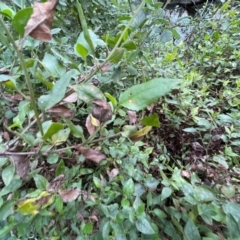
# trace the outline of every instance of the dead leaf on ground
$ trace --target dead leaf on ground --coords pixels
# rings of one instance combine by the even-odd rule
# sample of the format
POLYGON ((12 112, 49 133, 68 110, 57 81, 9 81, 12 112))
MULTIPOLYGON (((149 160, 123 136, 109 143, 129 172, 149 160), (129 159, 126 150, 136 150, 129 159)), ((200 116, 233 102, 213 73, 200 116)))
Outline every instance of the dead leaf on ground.
POLYGON ((16 93, 17 94, 12 94, 2 93, 3 98, 9 101, 10 102, 14 103, 18 103, 23 100, 23 98, 20 94, 16 93))
POLYGON ((117 168, 113 168, 111 171, 107 170, 107 173, 110 179, 112 179, 118 175, 119 173, 119 169, 117 168))
POLYGON ((182 170, 181 173, 182 178, 183 177, 190 178, 191 176, 191 172, 188 170, 182 170))
POLYGON ((71 94, 62 100, 63 103, 72 103, 77 101, 78 100, 78 96, 76 92, 75 92, 71 94))
POLYGON ((82 190, 81 192, 82 198, 84 201, 88 200, 88 199, 94 202, 95 202, 95 198, 94 198, 92 194, 91 196, 91 192, 89 192, 82 190))
POLYGON ((129 120, 129 124, 132 125, 134 125, 136 123, 137 119, 137 117, 136 112, 132 111, 127 111, 129 120))
POLYGON ((51 30, 52 23, 54 18, 54 11, 56 6, 58 2, 58 0, 49 0, 48 2, 40 3, 36 1, 34 3, 33 9, 33 13, 27 24, 25 28, 25 33, 24 37, 28 36, 28 35, 35 39, 42 41, 48 41, 52 39, 51 30))
POLYGON ((2 135, 4 139, 4 140, 9 141, 10 141, 10 136, 8 132, 6 131, 4 131, 2 135))
POLYGON ((85 125, 90 135, 91 135, 96 131, 96 127, 92 124, 91 118, 91 114, 89 114, 86 120, 86 121, 85 125))
POLYGON ((71 202, 77 199, 81 192, 81 190, 79 189, 68 189, 64 190, 59 190, 58 192, 64 203, 65 202, 71 202))
POLYGON ((93 117, 97 119, 102 123, 103 122, 105 122, 111 119, 112 117, 112 109, 109 103, 103 100, 99 99, 94 99, 96 100, 92 100, 93 105, 94 103, 94 109, 93 107, 92 113, 93 117))
POLYGON ((102 160, 107 158, 106 157, 105 154, 104 154, 99 151, 93 149, 89 149, 85 148, 84 147, 80 145, 76 145, 75 147, 77 151, 78 151, 87 159, 92 161, 96 163, 98 163, 102 160))
POLYGON ((60 117, 70 118, 72 119, 74 114, 72 110, 63 105, 57 105, 59 106, 55 106, 47 110, 47 112, 49 112, 50 113, 52 117, 57 117, 62 116, 60 117))
POLYGON ((18 146, 13 148, 8 150, 8 151, 13 152, 13 154, 9 156, 12 160, 13 164, 14 164, 16 173, 22 178, 25 178, 27 175, 30 169, 29 156, 25 155, 14 155, 14 153, 18 152, 22 152, 23 148, 23 146, 18 146))
POLYGON ((56 192, 61 189, 61 187, 64 181, 65 176, 66 175, 62 174, 58 176, 51 181, 48 185, 46 189, 48 190, 46 191, 52 192, 56 192))

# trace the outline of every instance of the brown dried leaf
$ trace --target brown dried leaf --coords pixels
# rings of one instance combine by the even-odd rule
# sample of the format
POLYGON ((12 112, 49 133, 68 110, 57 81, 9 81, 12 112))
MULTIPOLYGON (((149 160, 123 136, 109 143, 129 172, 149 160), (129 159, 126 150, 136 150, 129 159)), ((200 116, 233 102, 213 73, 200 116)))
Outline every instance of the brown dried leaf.
POLYGON ((59 190, 58 192, 64 203, 65 202, 71 202, 77 199, 78 196, 80 195, 81 191, 80 189, 67 189, 65 190, 59 190))
POLYGON ((112 64, 105 64, 101 69, 102 72, 104 73, 108 71, 110 69, 111 65, 112 64))
POLYGON ((22 99, 23 101, 23 97, 19 94, 18 93, 16 94, 12 94, 2 93, 3 98, 13 103, 19 103, 22 99))
POLYGON ((181 173, 182 178, 183 177, 190 178, 191 176, 191 172, 188 170, 182 170, 181 173))
POLYGON ((48 41, 52 39, 51 30, 52 23, 54 18, 54 11, 56 6, 58 2, 58 0, 49 0, 48 2, 40 3, 36 1, 34 3, 33 9, 33 13, 27 24, 25 28, 25 33, 24 37, 28 36, 29 35, 33 38, 42 41, 48 41))
POLYGON ((91 196, 91 192, 89 192, 82 190, 81 193, 82 197, 84 201, 88 200, 88 199, 94 202, 95 202, 95 198, 94 198, 92 194, 91 196))
POLYGON ((84 147, 80 145, 76 145, 75 147, 77 151, 78 151, 87 159, 92 161, 96 163, 98 163, 102 160, 106 158, 105 154, 104 154, 99 151, 93 149, 89 149, 85 148, 84 147))
POLYGON ((71 94, 67 97, 63 99, 63 102, 68 103, 72 103, 77 101, 78 100, 78 96, 76 92, 75 92, 71 94))
POLYGON ((47 110, 47 112, 49 112, 50 113, 52 117, 57 117, 59 116, 67 118, 73 118, 74 113, 73 112, 72 110, 63 105, 57 105, 59 106, 55 106, 47 110))
POLYGON ((91 135, 96 131, 96 127, 92 124, 91 118, 91 114, 89 115, 88 116, 86 120, 86 124, 85 125, 90 135, 91 135))
POLYGON ((110 171, 107 170, 107 173, 110 179, 114 178, 115 177, 119 174, 119 172, 118 168, 114 168, 110 171))
POLYGON ((46 191, 52 192, 56 192, 60 190, 62 185, 64 181, 65 176, 66 175, 62 174, 58 176, 51 181, 48 185, 46 189, 48 190, 46 191))
POLYGON ((132 111, 127 111, 129 119, 129 123, 130 125, 134 125, 136 123, 137 119, 137 117, 136 112, 132 111))
POLYGON ((14 152, 13 155, 10 156, 14 164, 16 173, 22 178, 25 178, 27 175, 30 169, 29 158, 29 156, 23 155, 14 155, 14 152))
POLYGON ((92 100, 92 102, 94 105, 94 107, 92 111, 92 115, 102 123, 103 122, 105 122, 111 119, 112 117, 112 109, 109 103, 103 100, 99 99, 94 99, 96 100, 92 100))
POLYGON ((10 136, 8 132, 6 131, 3 132, 3 137, 6 141, 10 141, 10 136))

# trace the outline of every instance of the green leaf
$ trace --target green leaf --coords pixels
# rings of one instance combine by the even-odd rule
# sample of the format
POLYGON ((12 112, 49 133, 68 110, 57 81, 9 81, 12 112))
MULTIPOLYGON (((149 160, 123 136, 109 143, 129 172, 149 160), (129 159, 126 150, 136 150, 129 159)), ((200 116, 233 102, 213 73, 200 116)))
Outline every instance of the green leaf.
POLYGON ((141 121, 141 123, 145 126, 150 126, 159 127, 160 125, 159 118, 157 113, 155 113, 151 115, 143 118, 141 121))
POLYGON ((80 99, 85 102, 88 103, 92 100, 95 99, 100 99, 105 100, 105 96, 104 95, 101 91, 100 89, 93 85, 87 84, 79 84, 75 86, 74 85, 73 90, 74 88, 79 98, 80 99))
POLYGON ((14 206, 14 201, 10 200, 6 200, 0 208, 0 220, 3 221, 10 215, 13 214, 14 210, 13 208, 14 206))
POLYGON ((9 185, 13 178, 15 170, 14 165, 10 164, 12 165, 10 165, 3 169, 2 174, 2 179, 5 185, 5 186, 9 185))
POLYGON ((155 233, 155 232, 152 227, 148 220, 145 218, 141 218, 137 220, 135 224, 135 225, 138 230, 139 231, 144 234, 150 235, 155 233))
MULTIPOLYGON (((58 77, 60 78, 66 71, 66 69, 56 57, 48 53, 47 52, 44 56, 44 60, 43 58, 42 63, 45 69, 47 69, 47 70, 51 76, 58 77)), ((67 77, 66 75, 65 78, 67 77)), ((71 72, 70 70, 69 72, 71 72)))
POLYGON ((191 219, 189 219, 184 228, 184 232, 185 238, 183 239, 190 240, 201 240, 201 237, 199 233, 198 229, 195 225, 191 219))
POLYGON ((117 48, 114 52, 110 57, 108 60, 110 61, 108 62, 114 63, 118 63, 122 58, 125 51, 125 49, 123 48, 117 48))
POLYGON ((15 225, 15 223, 10 223, 12 224, 7 224, 9 225, 5 226, 1 229, 0 230, 0 238, 2 238, 8 234, 13 228, 15 225))
POLYGON ((177 87, 177 85, 182 81, 178 79, 169 79, 157 78, 141 84, 129 88, 120 95, 119 101, 119 105, 120 105, 134 111, 137 111, 142 110, 162 96, 163 96, 173 89, 177 87))
POLYGON ((161 199, 162 201, 170 196, 171 196, 172 192, 172 189, 168 187, 164 187, 162 190, 161 195, 161 199))
POLYGON ((48 184, 48 183, 47 179, 42 176, 38 174, 36 174, 33 176, 35 183, 36 187, 41 190, 45 190, 48 184))
POLYGON ((239 216, 240 208, 240 204, 229 202, 223 206, 223 209, 226 214, 228 214, 232 215, 232 216, 235 220, 235 221, 240 223, 240 214, 239 216))
POLYGON ((123 190, 123 194, 127 197, 131 197, 133 195, 135 188, 134 183, 131 177, 129 180, 124 183, 123 190))
POLYGON ((57 145, 62 144, 62 143, 67 141, 69 137, 70 133, 70 129, 68 128, 60 130, 58 132, 53 135, 52 135, 51 139, 51 143, 55 145, 57 145))
POLYGON ((126 40, 128 41, 123 42, 121 46, 122 47, 129 51, 137 49, 136 48, 136 47, 135 43, 131 40, 126 40))
POLYGON ((95 177, 93 177, 93 180, 94 184, 97 188, 101 188, 101 182, 99 178, 95 177))
POLYGON ((153 210, 153 214, 155 214, 158 218, 162 219, 160 218, 166 218, 167 217, 166 213, 161 210, 157 208, 153 210))
POLYGON ((104 94, 111 102, 114 108, 118 107, 117 106, 117 101, 115 97, 114 97, 110 94, 106 92, 104 94))
POLYGON ((88 29, 86 19, 83 12, 81 4, 77 1, 76 0, 78 13, 79 14, 79 18, 81 22, 82 30, 83 28, 84 37, 86 40, 92 52, 94 53, 94 46, 90 35, 88 29))
POLYGON ((227 239, 234 240, 238 240, 240 235, 240 222, 237 222, 236 219, 234 219, 232 215, 228 214, 227 215, 226 220, 227 230, 228 228, 228 233, 230 238, 227 239))
POLYGON ((56 169, 55 175, 58 176, 61 174, 64 174, 65 170, 65 164, 63 160, 61 160, 56 169))
POLYGON ((75 47, 75 50, 78 55, 84 60, 86 60, 86 58, 88 54, 88 49, 83 46, 82 44, 78 43, 77 43, 75 47))
POLYGON ((188 128, 181 129, 185 132, 192 133, 198 132, 197 131, 197 129, 192 127, 188 128))
POLYGON ((12 24, 16 31, 23 37, 25 32, 25 27, 33 12, 33 8, 25 8, 16 13, 16 14, 13 19, 12 24))
MULTIPOLYGON (((11 193, 18 189, 20 186, 21 188, 22 182, 22 180, 18 178, 18 179, 15 178, 15 179, 11 181, 9 185, 5 186, 2 190, 1 189, 0 196, 3 196, 9 193, 11 193)), ((15 176, 16 176, 15 174, 14 178, 15 176)))
POLYGON ((47 162, 50 164, 54 164, 58 162, 59 156, 57 153, 50 153, 47 158, 47 162))
POLYGON ((226 197, 229 198, 230 198, 234 197, 235 193, 235 187, 233 185, 229 185, 227 186, 223 185, 221 189, 221 190, 226 197))
POLYGON ((5 4, 4 3, 0 3, 0 13, 5 15, 11 18, 13 18, 16 13, 9 7, 5 4))
POLYGON ((195 188, 194 196, 196 200, 204 202, 208 202, 213 201, 216 197, 212 189, 206 186, 199 186, 195 188))
POLYGON ((50 137, 59 131, 63 129, 63 125, 60 123, 53 122, 50 120, 51 121, 47 121, 42 124, 44 134, 42 138, 45 140, 49 139, 50 137))
POLYGON ((57 211, 61 214, 63 213, 63 202, 61 197, 57 197, 55 201, 55 206, 57 211))
POLYGON ((110 221, 108 220, 106 220, 103 225, 102 228, 102 236, 105 240, 106 239, 109 237, 110 227, 110 221))
POLYGON ((164 29, 160 36, 159 40, 163 43, 164 43, 168 42, 172 40, 172 31, 168 30, 169 29, 164 29))
POLYGON ((65 120, 65 121, 70 130, 72 135, 77 138, 81 138, 84 142, 85 139, 83 134, 83 130, 81 126, 77 125, 74 125, 70 120, 66 119, 65 120))
POLYGON ((46 110, 50 108, 59 102, 64 98, 67 87, 69 85, 73 72, 73 70, 71 70, 62 75, 62 76, 59 81, 56 82, 51 91, 48 95, 42 95, 38 100, 38 105, 41 110, 46 110))
POLYGON ((83 228, 84 235, 85 234, 91 234, 93 230, 93 224, 90 222, 89 222, 85 224, 83 228))

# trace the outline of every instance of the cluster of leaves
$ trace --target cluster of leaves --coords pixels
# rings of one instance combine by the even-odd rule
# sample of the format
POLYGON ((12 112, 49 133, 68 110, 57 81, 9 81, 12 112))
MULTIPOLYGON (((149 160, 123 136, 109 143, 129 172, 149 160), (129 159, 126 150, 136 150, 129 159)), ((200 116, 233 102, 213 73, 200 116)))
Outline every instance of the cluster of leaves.
POLYGON ((28 1, 15 0, 8 4, 0 3, 0 26, 4 29, 0 36, 0 77, 2 98, 0 105, 2 131, 0 147, 1 188, 0 193, 0 239, 25 239, 33 236, 40 239, 197 239, 211 240, 218 239, 238 239, 240 235, 239 198, 239 157, 238 153, 240 123, 238 110, 239 80, 238 71, 239 11, 227 3, 217 10, 210 9, 198 18, 171 22, 165 18, 161 3, 148 0, 139 5, 133 1, 85 1, 81 4, 71 0, 53 0, 36 2, 32 8, 27 5, 28 1), (180 41, 179 27, 188 28, 184 43, 180 41), (81 29, 76 33, 76 21, 81 29))

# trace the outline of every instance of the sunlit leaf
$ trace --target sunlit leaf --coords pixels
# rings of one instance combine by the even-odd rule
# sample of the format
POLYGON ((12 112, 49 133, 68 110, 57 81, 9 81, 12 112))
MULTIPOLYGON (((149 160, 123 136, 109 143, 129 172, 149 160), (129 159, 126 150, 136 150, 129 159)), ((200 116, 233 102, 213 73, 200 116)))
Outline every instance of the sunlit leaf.
POLYGON ((157 78, 141 84, 129 88, 120 95, 119 101, 119 105, 120 105, 127 108, 131 110, 137 111, 142 110, 162 96, 171 91, 171 89, 176 88, 181 81, 182 80, 174 79, 169 79, 157 78))

